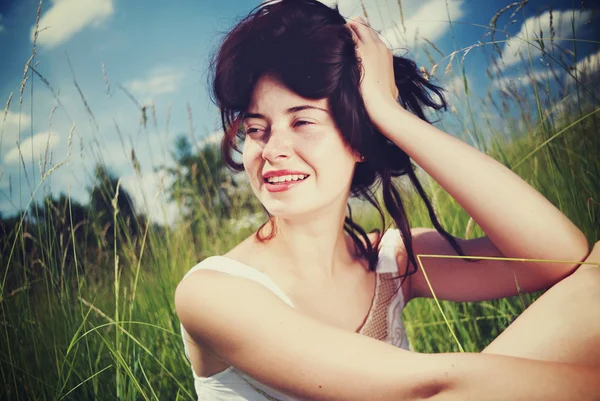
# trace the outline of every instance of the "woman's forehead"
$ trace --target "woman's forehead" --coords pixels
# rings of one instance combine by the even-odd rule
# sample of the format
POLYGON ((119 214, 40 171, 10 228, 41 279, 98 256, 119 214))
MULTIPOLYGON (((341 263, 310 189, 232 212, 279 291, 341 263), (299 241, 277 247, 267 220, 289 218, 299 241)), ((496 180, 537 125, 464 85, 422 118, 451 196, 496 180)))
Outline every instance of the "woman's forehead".
POLYGON ((263 76, 256 84, 252 94, 251 99, 247 112, 252 113, 270 112, 275 113, 279 112, 282 113, 289 112, 291 108, 297 108, 300 106, 310 106, 309 108, 321 109, 327 111, 329 110, 328 103, 328 99, 310 99, 302 97, 287 87, 279 81, 269 76, 263 76))

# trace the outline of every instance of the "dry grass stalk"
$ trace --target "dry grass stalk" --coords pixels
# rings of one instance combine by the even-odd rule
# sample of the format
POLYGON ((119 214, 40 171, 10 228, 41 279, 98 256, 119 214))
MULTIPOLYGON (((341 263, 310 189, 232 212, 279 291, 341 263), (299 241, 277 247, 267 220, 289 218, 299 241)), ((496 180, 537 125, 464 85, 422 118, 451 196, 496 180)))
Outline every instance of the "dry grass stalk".
POLYGON ((70 60, 69 56, 67 54, 67 61, 73 78, 73 82, 77 90, 84 105, 86 112, 90 117, 97 131, 99 127, 94 115, 90 107, 76 78, 75 73, 70 60))
POLYGON ((68 163, 68 165, 70 165, 72 150, 72 145, 73 133, 75 129, 75 124, 72 124, 72 126, 69 132, 67 143, 68 151, 67 157, 68 163))
POLYGON ((554 50, 554 45, 555 31, 553 21, 553 9, 551 5, 549 8, 549 16, 550 34, 550 38, 551 48, 553 52, 554 50))
POLYGON ((27 74, 28 67, 26 67, 25 70, 24 74, 25 74, 21 82, 20 91, 19 106, 21 107, 23 103, 23 95, 24 89, 28 80, 29 80, 29 75, 25 75, 27 74))
POLYGON ((41 181, 43 181, 66 162, 66 159, 65 159, 56 164, 51 168, 42 176, 41 181))
POLYGON ((167 111, 167 113, 165 123, 165 129, 166 137, 170 136, 169 135, 169 125, 171 117, 171 110, 172 106, 170 104, 167 110, 167 111))
POLYGON ((40 175, 43 176, 44 174, 45 169, 47 165, 48 159, 49 145, 51 134, 49 131, 47 138, 47 141, 44 154, 44 162, 43 169, 41 163, 39 163, 40 165, 40 175))
POLYGON ((41 157, 42 156, 38 154, 38 160, 37 158, 39 173, 40 171, 40 176, 43 176, 43 170, 45 166, 42 166, 41 157))
POLYGON ((151 107, 151 114, 153 125, 156 129, 157 125, 156 110, 155 102, 153 101, 150 107, 151 107))
MULTIPOLYGON (((115 321, 114 320, 88 301, 83 298, 79 296, 78 297, 78 298, 81 302, 92 310, 99 315, 106 319, 111 323, 115 323, 115 321)), ((122 330, 123 330, 119 325, 118 327, 122 330)))
MULTIPOLYGON (((119 212, 118 203, 118 199, 120 190, 121 182, 121 178, 119 178, 116 185, 114 198, 111 200, 111 204, 113 208, 113 221, 115 221, 117 216, 119 212)), ((117 265, 118 263, 118 259, 117 259, 115 263, 117 265)), ((118 254, 117 256, 116 254, 116 258, 118 258, 118 254)), ((115 268, 116 270, 116 265, 115 268)))
POLYGON ((139 161, 136 156, 135 153, 134 149, 132 146, 130 154, 130 158, 131 160, 135 171, 139 174, 141 173, 141 167, 139 161))
POLYGON ((123 91, 132 102, 141 110, 142 106, 138 101, 125 87, 120 84, 117 84, 119 88, 123 91))
POLYGON ((32 53, 25 65, 23 76, 21 83, 20 90, 20 99, 19 104, 22 105, 23 95, 24 89, 26 85, 28 78, 28 73, 37 51, 37 40, 39 33, 39 23, 41 12, 42 0, 40 0, 37 10, 36 15, 35 30, 34 28, 33 38, 32 53))
POLYGON ((433 43, 429 40, 427 38, 423 37, 422 39, 428 44, 435 50, 436 50, 443 58, 444 56, 443 52, 440 51, 438 47, 436 47, 434 43, 433 43))
POLYGON ((470 237, 474 222, 473 218, 471 217, 470 217, 467 224, 465 231, 464 237, 465 239, 469 239, 470 237))
POLYGON ((147 105, 143 105, 141 109, 141 119, 140 123, 143 128, 147 128, 147 118, 146 111, 148 106, 147 105))
MULTIPOLYGON (((524 7, 524 5, 528 3, 528 0, 524 0, 522 1, 516 2, 509 4, 501 9, 494 15, 490 21, 489 26, 493 29, 489 33, 492 42, 494 42, 494 35, 497 28, 497 22, 500 16, 501 16, 506 12, 512 8, 516 7, 515 11, 511 15, 508 19, 512 19, 517 12, 524 7)), ((502 52, 500 48, 497 43, 493 43, 497 51, 499 56, 501 56, 502 52)))
POLYGON ((12 98, 13 94, 12 92, 10 93, 5 106, 3 120, 3 125, 6 120, 7 116, 7 115, 10 105, 12 98))
POLYGON ((110 97, 110 91, 111 87, 110 86, 110 82, 107 75, 104 62, 103 64, 102 62, 101 67, 103 78, 105 82, 106 87, 106 91, 107 97, 110 97))
POLYGON ((56 92, 50 83, 34 66, 30 65, 29 64, 28 68, 35 73, 35 74, 44 84, 51 92, 55 98, 59 103, 62 107, 62 105, 56 92))
POLYGON ((452 63, 455 56, 458 52, 459 51, 455 51, 450 54, 450 59, 445 69, 444 75, 448 75, 447 74, 452 72, 452 63))
POLYGON ((188 117, 188 132, 190 139, 192 143, 199 152, 200 148, 200 147, 198 142, 195 137, 195 130, 194 126, 192 113, 191 106, 189 102, 187 102, 186 105, 188 117))
POLYGON ((473 48, 482 46, 482 43, 480 42, 476 44, 470 46, 465 49, 462 57, 460 63, 463 64, 467 55, 473 48))
POLYGON ((53 106, 53 108, 52 108, 48 118, 48 128, 50 129, 52 122, 53 115, 55 111, 57 108, 57 106, 53 106))
POLYGON ((363 13, 365 17, 366 22, 370 25, 369 17, 366 10, 363 0, 361 0, 361 8, 363 13))
POLYGON ((430 76, 433 78, 435 77, 435 73, 438 67, 439 63, 436 63, 432 68, 430 72, 430 76))
POLYGON ((402 0, 399 0, 397 1, 398 5, 400 14, 400 18, 404 33, 405 37, 407 32, 407 31, 404 17, 402 3, 401 5, 402 0))
POLYGON ((25 165, 23 155, 20 146, 20 141, 17 141, 16 145, 21 163, 22 163, 24 175, 29 186, 31 189, 31 183, 28 176, 27 171, 27 169, 25 165))

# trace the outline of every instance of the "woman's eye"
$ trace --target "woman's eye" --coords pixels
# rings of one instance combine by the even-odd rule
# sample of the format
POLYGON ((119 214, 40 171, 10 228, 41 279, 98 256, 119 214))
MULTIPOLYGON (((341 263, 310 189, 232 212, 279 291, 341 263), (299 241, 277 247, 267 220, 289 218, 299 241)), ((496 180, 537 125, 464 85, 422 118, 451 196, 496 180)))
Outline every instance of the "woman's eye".
POLYGON ((247 129, 246 129, 245 133, 246 135, 250 135, 258 132, 262 130, 261 129, 255 128, 249 128, 247 129))
MULTIPOLYGON (((259 133, 265 130, 258 128, 248 128, 244 131, 246 135, 251 135, 259 133)), ((314 124, 310 122, 303 120, 299 120, 293 123, 294 126, 301 126, 314 124)))

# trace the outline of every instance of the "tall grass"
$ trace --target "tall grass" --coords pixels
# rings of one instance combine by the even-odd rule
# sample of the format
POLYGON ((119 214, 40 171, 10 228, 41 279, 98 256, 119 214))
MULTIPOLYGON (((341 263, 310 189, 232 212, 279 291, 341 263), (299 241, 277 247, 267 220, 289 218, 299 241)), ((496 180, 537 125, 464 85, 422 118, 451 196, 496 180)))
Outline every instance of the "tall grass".
MULTIPOLYGON (((116 399, 195 399, 190 368, 185 358, 173 305, 174 289, 186 270, 205 257, 224 253, 251 233, 261 222, 255 215, 260 209, 247 187, 233 191, 231 215, 225 217, 206 195, 185 184, 175 183, 172 191, 177 200, 185 199, 185 217, 175 227, 160 227, 140 218, 134 236, 130 219, 118 201, 119 183, 110 188, 100 187, 109 205, 109 218, 97 215, 105 211, 91 210, 84 220, 74 220, 79 205, 67 198, 61 209, 51 202, 33 205, 33 211, 18 216, 2 244, 0 309, 1 321, 0 372, 3 385, 0 398, 9 400, 116 399), (54 215, 64 225, 34 224, 43 216, 54 215), (98 233, 90 243, 77 240, 82 231, 98 233)), ((561 72, 538 79, 530 67, 523 73, 530 76, 532 85, 506 82, 500 94, 477 99, 469 91, 464 67, 468 53, 501 42, 492 38, 487 45, 479 43, 445 55, 429 41, 420 42, 432 63, 423 70, 433 79, 443 71, 448 77, 456 70, 463 84, 452 104, 459 130, 447 129, 506 165, 535 187, 583 230, 591 243, 600 237, 600 140, 598 118, 599 106, 594 91, 598 83, 597 72, 574 70, 558 61, 547 67, 561 72), (472 104, 481 103, 487 115, 503 116, 502 125, 476 115, 472 104)), ((440 302, 448 322, 444 322, 437 304, 431 300, 415 300, 403 311, 411 346, 420 352, 480 351, 536 298, 536 293, 509 299, 477 303, 440 302), (447 325, 456 333, 457 343, 447 325)), ((436 211, 443 226, 454 235, 465 238, 479 237, 483 232, 442 188, 423 174, 436 211)), ((425 206, 402 181, 412 227, 431 226, 425 206)), ((37 78, 45 84, 40 90, 52 90, 50 83, 29 67, 24 74, 23 88, 37 78)), ((362 211, 357 218, 366 229, 377 228, 378 220, 372 211, 362 211)), ((490 24, 493 29, 502 13, 523 7, 516 3, 493 16, 490 24)), ((58 167, 58 163, 41 170, 40 184, 58 167)), ((203 176, 206 189, 221 186, 209 176, 203 176)), ((504 80, 501 70, 489 70, 490 78, 504 80)), ((533 38, 525 39, 531 47, 541 46, 533 38)), ((148 109, 140 105, 143 117, 148 109)), ((23 156, 23 176, 27 172, 23 156)), ((144 117, 141 129, 147 129, 144 117)))

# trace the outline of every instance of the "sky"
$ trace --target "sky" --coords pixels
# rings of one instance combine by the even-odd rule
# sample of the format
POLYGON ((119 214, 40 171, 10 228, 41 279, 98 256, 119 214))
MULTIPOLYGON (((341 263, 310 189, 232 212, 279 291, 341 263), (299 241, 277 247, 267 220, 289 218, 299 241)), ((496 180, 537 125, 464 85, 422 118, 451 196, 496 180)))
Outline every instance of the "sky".
MULTIPOLYGON (((39 200, 46 193, 66 193, 79 202, 87 202, 95 164, 100 160, 122 179, 122 186, 131 193, 138 209, 147 212, 153 221, 172 224, 178 215, 175 205, 168 203, 163 195, 168 179, 156 168, 173 163, 174 140, 179 135, 188 135, 200 143, 219 141, 219 111, 210 100, 207 83, 209 59, 226 32, 260 2, 256 0, 174 0, 169 2, 152 0, 44 0, 42 4, 35 0, 0 0, 0 212, 6 216, 26 208, 30 199, 39 200), (34 51, 33 67, 24 78, 24 70, 34 51), (38 34, 33 47, 38 5, 40 9, 38 34), (144 126, 141 108, 146 110, 144 126)), ((573 30, 577 38, 597 39, 598 10, 582 9, 580 2, 552 0, 531 0, 514 16, 510 10, 498 17, 495 39, 503 58, 497 78, 491 80, 484 71, 491 66, 491 55, 494 51, 487 27, 496 13, 511 2, 494 0, 338 0, 340 11, 346 18, 362 14, 397 54, 411 57, 431 71, 433 64, 421 49, 427 39, 431 56, 438 66, 435 75, 439 83, 451 92, 464 90, 461 77, 446 67, 451 58, 455 69, 462 61, 471 95, 483 98, 488 90, 501 90, 511 81, 518 80, 521 85, 532 84, 524 72, 529 67, 518 54, 533 56, 533 77, 548 73, 543 64, 553 61, 543 58, 539 50, 524 45, 522 37, 539 38, 542 31, 544 46, 559 45, 573 49, 573 30), (550 15, 555 38, 550 44, 550 15)), ((577 66, 600 70, 600 46, 596 43, 576 42, 577 66)), ((475 116, 484 113, 474 103, 475 116)))

